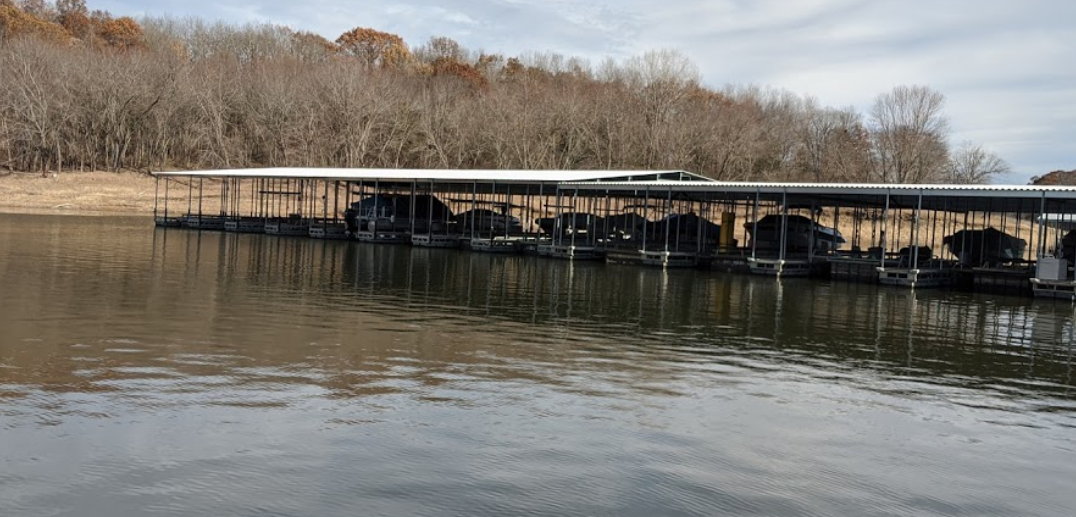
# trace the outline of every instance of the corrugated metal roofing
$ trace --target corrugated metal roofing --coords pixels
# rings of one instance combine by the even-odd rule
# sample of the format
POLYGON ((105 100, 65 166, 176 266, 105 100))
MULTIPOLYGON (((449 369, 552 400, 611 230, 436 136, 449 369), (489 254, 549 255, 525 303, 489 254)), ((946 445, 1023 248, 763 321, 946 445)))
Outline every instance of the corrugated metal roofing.
POLYGON ((777 183, 755 182, 725 182, 712 180, 681 170, 491 170, 304 168, 253 168, 218 170, 155 172, 160 177, 249 178, 300 179, 405 183, 479 184, 484 191, 510 189, 515 185, 544 185, 573 190, 602 192, 606 190, 636 195, 645 190, 669 191, 715 199, 719 198, 748 200, 760 195, 770 202, 779 201, 787 194, 789 204, 817 203, 823 206, 881 206, 887 194, 893 199, 892 206, 921 206, 925 209, 973 211, 978 210, 1026 212, 1039 210, 1043 201, 1067 203, 1076 201, 1076 186, 912 184, 777 183))
POLYGON ((729 182, 712 180, 683 170, 532 170, 333 168, 249 168, 212 170, 152 172, 156 176, 240 178, 309 179, 351 181, 365 180, 478 183, 506 182, 559 184, 587 189, 637 189, 674 187, 685 190, 719 192, 729 191, 746 192, 811 194, 809 193, 883 195, 888 192, 903 194, 925 193, 962 195, 1015 193, 1023 197, 1030 193, 1076 193, 1076 186, 998 185, 906 184, 729 182), (675 176, 684 180, 634 180, 633 178, 657 177, 675 176))
POLYGON ((1076 194, 1076 186, 1001 185, 909 184, 858 184, 836 183, 777 183, 755 182, 689 181, 676 182, 666 181, 612 181, 599 184, 577 182, 567 182, 561 187, 576 187, 587 190, 600 190, 611 189, 626 190, 665 189, 672 187, 682 190, 713 192, 749 192, 803 194, 823 193, 838 195, 883 195, 890 193, 901 195, 915 195, 921 192, 932 195, 954 195, 959 196, 978 195, 1003 195, 1008 193, 1018 197, 1025 197, 1029 194, 1053 193, 1076 194))
POLYGON ((737 186, 751 188, 759 188, 763 187, 783 189, 802 188, 821 188, 829 191, 852 190, 906 190, 981 191, 1032 191, 1039 192, 1047 190, 1076 192, 1076 186, 1048 186, 1026 185, 985 184, 882 184, 860 183, 776 183, 754 182, 714 182, 714 184, 724 186, 737 186))
POLYGON ((623 170, 619 171, 607 170, 477 170, 455 169, 400 169, 336 168, 251 168, 243 169, 155 172, 155 176, 166 176, 229 178, 309 179, 338 181, 399 181, 481 183, 503 182, 536 183, 592 182, 597 181, 622 180, 629 181, 633 178, 671 176, 691 178, 698 181, 708 181, 703 176, 680 170, 623 170))

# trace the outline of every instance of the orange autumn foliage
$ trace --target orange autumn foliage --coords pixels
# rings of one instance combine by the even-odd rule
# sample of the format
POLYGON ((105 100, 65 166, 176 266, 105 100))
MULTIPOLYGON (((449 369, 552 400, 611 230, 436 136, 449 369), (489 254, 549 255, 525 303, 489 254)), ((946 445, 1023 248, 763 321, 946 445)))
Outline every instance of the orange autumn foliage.
POLYGON ((96 27, 96 32, 98 36, 107 46, 120 50, 129 50, 139 48, 143 46, 143 31, 140 25, 133 19, 129 17, 119 17, 121 18, 110 19, 103 22, 96 27))
POLYGON ((411 53, 401 37, 397 35, 368 28, 357 27, 341 35, 335 42, 341 52, 354 57, 370 66, 376 66, 388 68, 399 67, 409 62, 412 58, 411 53))
POLYGON ((476 67, 467 63, 463 63, 451 58, 437 58, 432 65, 432 75, 437 76, 448 76, 458 78, 476 88, 481 89, 488 86, 488 81, 476 67))
POLYGON ((69 34, 61 25, 34 15, 19 8, 12 2, 6 1, 0 4, 0 41, 8 40, 18 37, 35 37, 43 40, 60 43, 67 43, 72 38, 69 34))

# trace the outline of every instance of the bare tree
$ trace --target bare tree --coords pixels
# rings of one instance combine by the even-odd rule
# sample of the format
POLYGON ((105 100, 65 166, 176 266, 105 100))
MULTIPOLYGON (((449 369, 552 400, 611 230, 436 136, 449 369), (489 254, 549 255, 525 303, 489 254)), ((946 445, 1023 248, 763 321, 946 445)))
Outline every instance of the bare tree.
POLYGON ((643 132, 643 167, 652 168, 668 161, 663 151, 671 136, 669 130, 675 126, 674 119, 685 111, 684 101, 693 88, 697 87, 700 77, 697 67, 684 55, 674 50, 665 49, 647 52, 639 56, 628 59, 624 66, 623 76, 628 87, 638 99, 644 119, 643 132))
POLYGON ((46 0, 21 0, 17 5, 26 13, 42 19, 48 20, 56 16, 56 12, 53 6, 46 0))
POLYGON ((800 129, 796 179, 818 182, 849 182, 870 180, 866 173, 869 166, 869 140, 860 115, 854 108, 835 109, 819 107, 814 100, 810 98, 807 102, 800 129))
POLYGON ((897 86, 890 92, 878 96, 873 104, 869 126, 872 140, 872 156, 875 179, 882 182, 903 183, 917 183, 937 181, 944 172, 948 160, 946 140, 949 132, 948 120, 943 113, 945 99, 942 94, 924 86, 897 86))
POLYGON ((51 166, 56 170, 62 169, 64 162, 64 143, 63 132, 71 115, 71 90, 66 74, 69 70, 70 61, 66 60, 61 49, 30 40, 21 40, 6 46, 0 58, 1 85, 6 93, 6 112, 11 116, 14 136, 10 141, 15 149, 16 165, 23 170, 39 170, 45 175, 51 166))
POLYGON ((1011 171, 1009 164, 994 153, 984 150, 982 146, 965 141, 952 153, 946 171, 945 181, 957 184, 975 184, 988 183, 994 177, 1011 171))
POLYGON ((291 34, 291 53, 296 59, 306 62, 314 62, 318 63, 327 61, 337 50, 336 45, 320 35, 304 31, 301 31, 291 34))
POLYGON ((465 62, 467 59, 467 53, 458 42, 450 38, 441 36, 443 37, 431 37, 426 44, 421 45, 414 50, 414 54, 417 60, 426 63, 431 64, 439 60, 444 60, 458 62, 465 62))

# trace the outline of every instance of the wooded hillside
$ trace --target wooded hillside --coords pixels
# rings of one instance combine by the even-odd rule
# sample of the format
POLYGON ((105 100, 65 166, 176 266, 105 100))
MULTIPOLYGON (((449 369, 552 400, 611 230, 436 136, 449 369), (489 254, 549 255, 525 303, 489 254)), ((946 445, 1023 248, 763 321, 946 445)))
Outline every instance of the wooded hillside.
POLYGON ((1031 184, 1038 185, 1076 185, 1076 170, 1065 171, 1063 170, 1055 170, 1041 176, 1031 177, 1031 184))
POLYGON ((943 95, 925 86, 901 86, 879 95, 869 113, 820 105, 811 98, 760 87, 732 87, 716 90, 703 85, 696 66, 675 50, 656 50, 630 59, 592 64, 582 60, 542 52, 513 57, 470 51, 442 36, 412 47, 396 35, 360 26, 333 39, 272 24, 237 26, 194 19, 133 19, 89 10, 83 0, 0 0, 0 167, 25 171, 186 169, 261 166, 582 169, 684 169, 725 180, 885 181, 890 182, 981 182, 1008 168, 1000 158, 969 142, 951 148, 943 95))

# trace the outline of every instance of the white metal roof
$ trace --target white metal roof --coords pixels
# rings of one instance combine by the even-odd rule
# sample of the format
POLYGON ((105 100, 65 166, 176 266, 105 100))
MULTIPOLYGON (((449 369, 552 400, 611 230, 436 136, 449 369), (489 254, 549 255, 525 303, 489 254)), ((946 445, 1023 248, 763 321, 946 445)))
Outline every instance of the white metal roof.
POLYGON ((1049 203, 1048 209, 1058 209, 1057 202, 1069 206, 1076 201, 1076 186, 904 184, 900 185, 876 184, 796 183, 665 181, 612 181, 596 183, 561 183, 559 189, 576 189, 580 191, 625 193, 635 197, 648 190, 650 196, 662 196, 665 191, 670 195, 689 196, 700 198, 750 201, 758 196, 770 203, 786 201, 792 206, 815 206, 842 206, 883 207, 886 199, 890 199, 890 206, 897 208, 913 208, 920 205, 923 209, 960 212, 982 211, 1031 213, 1042 209, 1044 203, 1049 203))
POLYGON ((606 190, 637 195, 643 190, 676 192, 685 195, 695 194, 710 198, 749 199, 761 194, 770 202, 782 200, 787 193, 789 204, 818 203, 822 206, 880 206, 888 195, 893 201, 893 206, 921 206, 925 209, 973 211, 980 210, 1026 212, 1039 210, 1043 202, 1076 203, 1076 186, 912 184, 886 184, 723 182, 680 170, 512 170, 418 169, 292 168, 252 168, 216 170, 155 172, 155 176, 166 177, 311 179, 317 180, 366 182, 483 184, 497 189, 515 184, 548 185, 563 189, 601 192, 606 190))
POLYGON ((873 184, 839 183, 786 183, 703 181, 612 181, 598 184, 567 182, 563 187, 577 187, 583 190, 641 190, 648 189, 665 190, 670 189, 703 192, 747 192, 804 194, 857 195, 883 195, 890 193, 897 195, 917 195, 920 191, 926 195, 1018 197, 1022 198, 1046 193, 1048 197, 1076 197, 1076 186, 1014 185, 989 184, 985 185, 947 184, 873 184))
POLYGON ((881 189, 902 190, 935 190, 956 191, 960 190, 973 191, 1032 191, 1039 192, 1045 190, 1076 191, 1076 186, 1017 185, 1013 184, 889 184, 867 183, 806 183, 786 182, 778 183, 756 182, 730 182, 714 181, 718 185, 754 188, 776 188, 781 189, 790 188, 820 188, 828 191, 853 190, 877 190, 881 189))
POLYGON ((397 181, 481 183, 503 182, 540 183, 586 182, 617 180, 629 181, 649 177, 663 177, 690 178, 697 181, 708 181, 705 177, 682 170, 481 170, 455 169, 381 169, 359 168, 250 168, 214 170, 152 172, 156 176, 209 177, 216 178, 251 178, 306 179, 341 181, 397 181))
POLYGON ((888 193, 912 195, 922 192, 929 195, 944 195, 967 196, 992 195, 1020 197, 1042 193, 1067 195, 1076 193, 1076 186, 999 185, 826 183, 760 182, 732 182, 712 180, 700 175, 681 170, 512 170, 464 169, 305 168, 247 168, 213 170, 152 172, 156 176, 236 178, 308 179, 350 181, 370 181, 435 182, 482 183, 505 182, 560 184, 591 190, 617 189, 626 190, 661 189, 674 186, 679 190, 717 192, 748 192, 804 194, 821 193, 836 195, 884 195, 888 193), (675 181, 666 178, 655 180, 642 178, 677 177, 675 181))

